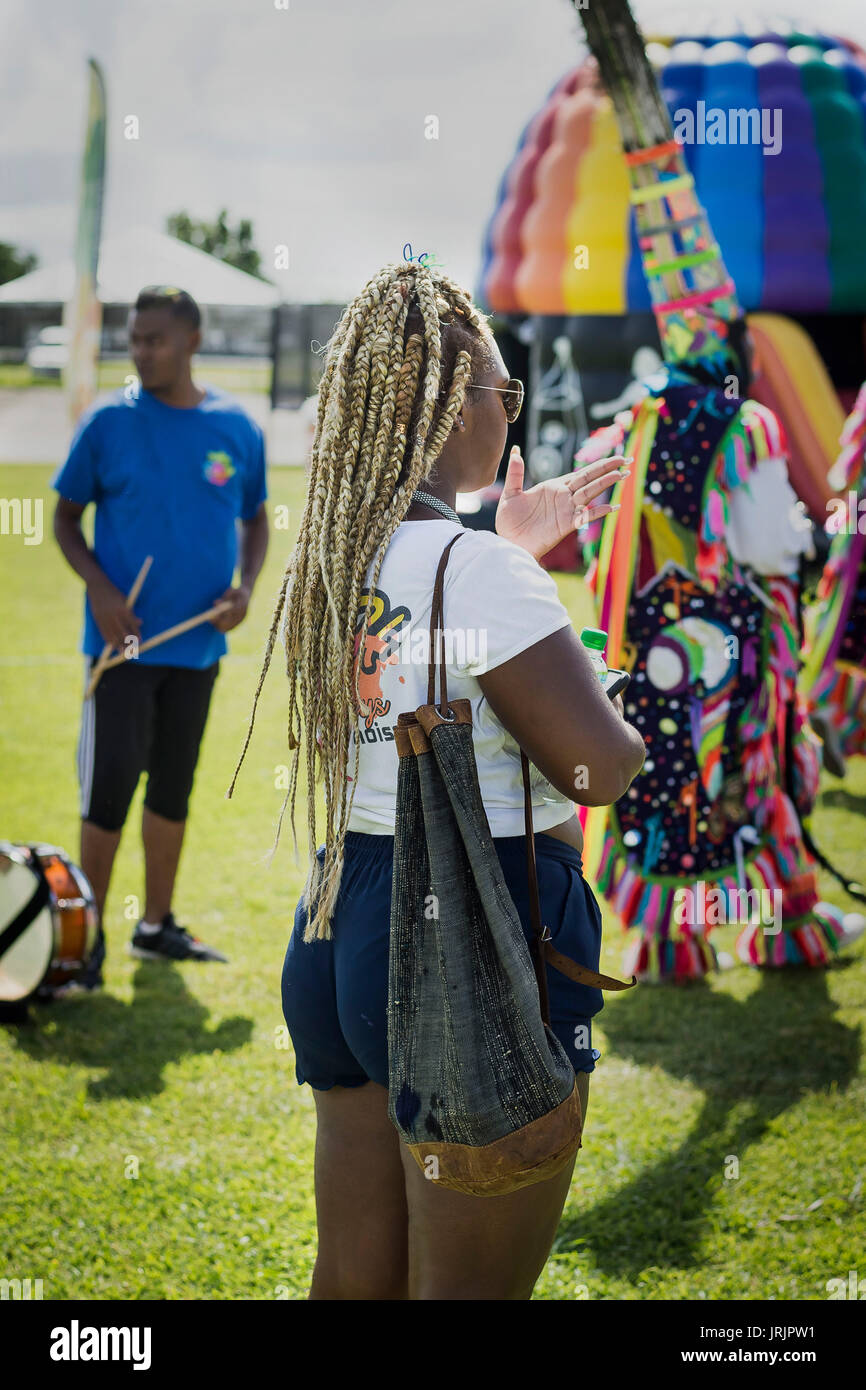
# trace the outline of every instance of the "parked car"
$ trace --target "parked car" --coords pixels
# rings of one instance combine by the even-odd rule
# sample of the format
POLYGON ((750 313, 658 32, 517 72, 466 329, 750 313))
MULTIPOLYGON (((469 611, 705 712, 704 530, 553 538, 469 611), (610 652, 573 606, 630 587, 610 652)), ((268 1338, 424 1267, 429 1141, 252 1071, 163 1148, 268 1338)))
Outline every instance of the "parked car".
POLYGON ((48 326, 40 330, 26 355, 26 362, 35 376, 59 377, 67 364, 70 334, 68 328, 61 326, 48 326))

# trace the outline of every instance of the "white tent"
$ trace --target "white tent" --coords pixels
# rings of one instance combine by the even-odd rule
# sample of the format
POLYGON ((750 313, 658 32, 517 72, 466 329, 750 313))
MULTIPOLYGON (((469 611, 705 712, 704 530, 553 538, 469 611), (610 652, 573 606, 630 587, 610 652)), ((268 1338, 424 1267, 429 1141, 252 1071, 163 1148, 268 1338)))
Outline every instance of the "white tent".
MULTIPOLYGON (((202 306, 270 307, 280 302, 282 297, 280 290, 179 240, 147 228, 136 228, 120 236, 104 240, 101 246, 97 281, 99 298, 103 304, 132 305, 143 287, 150 284, 173 285, 185 290, 202 306)), ((65 304, 73 293, 74 265, 71 260, 36 270, 0 286, 0 304, 65 304)))

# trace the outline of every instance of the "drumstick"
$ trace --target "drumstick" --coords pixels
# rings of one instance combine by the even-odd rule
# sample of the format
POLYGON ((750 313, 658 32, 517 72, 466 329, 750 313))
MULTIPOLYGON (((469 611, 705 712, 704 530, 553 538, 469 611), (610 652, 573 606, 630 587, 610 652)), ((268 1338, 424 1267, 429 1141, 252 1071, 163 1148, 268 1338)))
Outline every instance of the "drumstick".
MULTIPOLYGON (((228 600, 218 603, 206 611, 181 622, 141 643, 138 648, 138 654, 155 647, 219 615, 233 605, 228 600)), ((119 654, 107 660, 104 669, 109 669, 118 665, 125 661, 135 659, 119 654)))
MULTIPOLYGON (((113 649, 113 644, 107 641, 93 669, 85 694, 85 699, 89 698, 93 693, 103 672, 107 668, 110 655, 113 649)), ((152 562, 153 556, 147 556, 133 584, 126 597, 126 606, 131 610, 137 599, 152 562)))

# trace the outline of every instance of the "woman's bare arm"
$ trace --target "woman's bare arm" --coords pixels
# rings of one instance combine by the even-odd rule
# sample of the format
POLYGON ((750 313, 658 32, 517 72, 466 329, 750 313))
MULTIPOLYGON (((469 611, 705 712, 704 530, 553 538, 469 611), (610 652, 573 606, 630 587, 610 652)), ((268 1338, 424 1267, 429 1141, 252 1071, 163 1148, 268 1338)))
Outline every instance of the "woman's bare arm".
POLYGON ((523 651, 517 656, 477 678, 482 691, 500 722, 525 751, 528 757, 561 794, 580 804, 590 806, 610 805, 621 797, 642 767, 646 749, 640 734, 622 718, 603 691, 590 659, 572 628, 564 628, 523 651))

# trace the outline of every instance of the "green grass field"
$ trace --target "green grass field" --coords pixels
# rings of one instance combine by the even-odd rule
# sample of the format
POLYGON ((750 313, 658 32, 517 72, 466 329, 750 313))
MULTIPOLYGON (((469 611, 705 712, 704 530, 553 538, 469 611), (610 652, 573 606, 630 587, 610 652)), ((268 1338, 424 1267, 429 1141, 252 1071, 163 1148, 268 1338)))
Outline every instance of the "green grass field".
MULTIPOLYGON (((274 786, 278 768, 290 761, 285 742, 285 679, 279 652, 263 695, 253 743, 233 800, 224 797, 245 732, 273 601, 302 510, 304 480, 300 470, 274 470, 271 502, 291 507, 292 530, 272 531, 270 556, 247 620, 230 638, 201 755, 176 903, 177 919, 230 956, 229 965, 136 963, 125 953, 143 883, 138 830, 141 788, 127 825, 108 905, 107 990, 99 997, 35 1010, 31 1027, 0 1027, 0 1277, 43 1279, 45 1299, 304 1299, 315 1253, 313 1094, 295 1083, 292 1053, 281 1046, 280 972, 294 907, 305 877, 305 803, 299 799, 297 867, 288 822, 272 867, 265 866, 283 793, 274 786)), ((603 1056, 593 1078, 585 1140, 553 1254, 536 1288, 536 1299, 825 1299, 828 1279, 866 1272, 863 1027, 866 941, 827 971, 762 976, 742 966, 704 985, 609 995, 593 1037, 603 1056)), ((78 828, 75 758, 83 670, 78 648, 82 593, 51 538, 49 468, 0 468, 0 496, 44 496, 46 538, 36 547, 15 536, 0 536, 3 613, 0 647, 0 838, 51 840, 76 856, 78 828)), ((814 828, 818 839, 851 875, 865 868, 866 768, 860 766, 841 784, 827 777, 814 828)), ((578 624, 591 616, 580 579, 560 575, 561 594, 578 624)), ((623 936, 609 914, 602 970, 619 972, 623 936)), ((822 879, 827 899, 854 908, 829 878, 822 879)), ((718 943, 729 949, 735 929, 727 928, 718 943)))
MULTIPOLYGON (((232 362, 212 362, 207 356, 196 359, 196 365, 209 384, 225 390, 268 394, 270 390, 271 368, 269 363, 246 362, 239 358, 232 362)), ((0 363, 0 388, 19 389, 33 387, 51 386, 61 388, 60 376, 34 375, 27 363, 0 363)), ((99 361, 96 386, 100 390, 118 389, 126 384, 128 377, 136 374, 131 361, 115 359, 99 361)))

